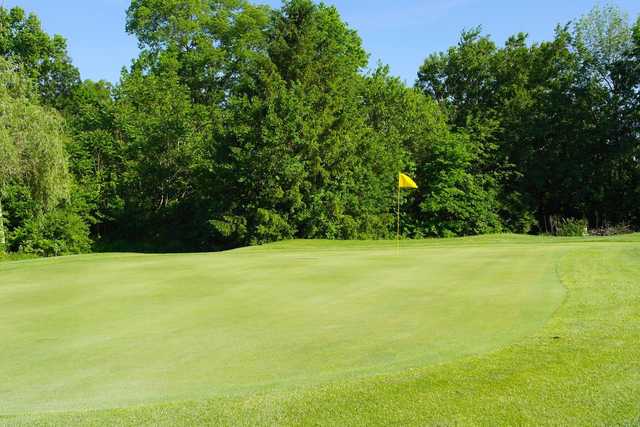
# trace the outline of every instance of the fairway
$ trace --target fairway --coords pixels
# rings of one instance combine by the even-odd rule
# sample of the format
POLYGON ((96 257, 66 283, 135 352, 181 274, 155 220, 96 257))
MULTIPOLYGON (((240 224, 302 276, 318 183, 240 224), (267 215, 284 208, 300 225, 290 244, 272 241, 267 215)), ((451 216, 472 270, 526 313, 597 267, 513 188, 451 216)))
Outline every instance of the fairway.
POLYGON ((104 254, 0 263, 0 335, 3 347, 0 356, 0 414, 13 415, 123 408, 192 401, 233 402, 259 396, 285 396, 308 392, 319 393, 325 387, 405 374, 413 368, 442 369, 499 352, 539 332, 560 308, 568 296, 558 271, 567 255, 614 245, 638 249, 638 243, 603 240, 599 242, 510 236, 492 236, 477 238, 403 242, 399 257, 393 242, 351 242, 295 241, 220 253, 160 255, 104 254))

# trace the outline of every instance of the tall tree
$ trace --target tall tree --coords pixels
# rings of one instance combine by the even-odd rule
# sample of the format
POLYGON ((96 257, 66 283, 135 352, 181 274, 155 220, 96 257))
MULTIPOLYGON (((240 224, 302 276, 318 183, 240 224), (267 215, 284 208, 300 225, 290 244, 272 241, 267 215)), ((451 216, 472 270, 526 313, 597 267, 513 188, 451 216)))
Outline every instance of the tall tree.
POLYGON ((582 102, 582 109, 587 110, 585 124, 589 127, 583 151, 591 154, 592 160, 582 182, 590 188, 584 198, 594 213, 596 223, 627 221, 620 213, 629 211, 633 203, 629 203, 628 190, 630 173, 634 168, 632 158, 637 138, 631 130, 626 112, 629 98, 633 96, 634 88, 626 86, 616 75, 616 70, 632 47, 632 29, 628 21, 628 16, 614 6, 597 7, 575 22, 572 32, 572 44, 579 62, 579 70, 576 91, 582 102), (611 209, 612 205, 622 209, 611 209))
POLYGON ((16 7, 9 10, 0 5, 0 56, 23 65, 23 72, 37 84, 38 91, 44 103, 60 109, 65 106, 73 88, 80 82, 79 72, 72 64, 67 52, 66 40, 61 36, 57 35, 51 36, 42 30, 40 21, 35 14, 26 15, 23 9, 16 7))
MULTIPOLYGON (((445 188, 452 187, 458 190, 439 200, 434 198, 424 206, 434 214, 434 209, 442 211, 442 215, 436 215, 429 228, 436 229, 435 223, 446 217, 457 223, 448 233, 465 234, 501 230, 503 221, 512 231, 528 231, 530 225, 525 221, 512 221, 513 217, 527 218, 526 208, 513 215, 503 215, 502 221, 498 215, 503 205, 522 205, 519 195, 503 191, 513 173, 513 167, 504 152, 502 134, 501 113, 504 91, 513 91, 500 78, 501 74, 499 56, 501 51, 488 36, 482 35, 481 27, 462 32, 458 45, 450 48, 446 53, 433 54, 429 56, 419 70, 416 87, 437 101, 447 113, 452 130, 465 136, 452 142, 450 147, 435 147, 441 150, 437 156, 450 157, 447 161, 452 170, 447 179, 441 183, 445 188), (469 196, 466 201, 457 201, 453 194, 469 196), (478 224, 473 222, 477 216, 478 224)), ((515 51, 523 42, 524 36, 520 35, 507 41, 507 48, 515 51)), ((518 66, 509 77, 516 79, 518 66)), ((428 161, 439 162, 438 158, 432 158, 428 161)))
POLYGON ((93 232, 98 238, 109 231, 123 207, 121 192, 121 178, 125 172, 124 157, 125 148, 116 125, 116 107, 111 84, 103 81, 97 82, 86 80, 74 88, 64 112, 70 137, 65 149, 69 155, 69 169, 76 183, 74 192, 75 204, 82 214, 93 226, 93 232))
POLYGON ((629 195, 635 168, 632 152, 635 142, 629 104, 637 92, 625 77, 628 71, 632 34, 625 15, 614 7, 597 7, 573 24, 557 28, 554 40, 530 45, 523 34, 510 38, 503 47, 497 47, 477 30, 464 32, 458 45, 446 53, 428 57, 420 70, 417 85, 426 94, 439 101, 449 112, 453 128, 469 134, 473 145, 480 147, 478 167, 474 174, 496 181, 500 215, 505 226, 514 231, 526 231, 534 214, 542 231, 549 216, 586 217, 592 225, 629 220, 633 202, 629 195))
MULTIPOLYGON (((30 80, 22 76, 19 66, 0 58, 0 203, 6 187, 11 183, 19 183, 27 187, 41 210, 50 210, 63 198, 68 194, 69 179, 66 154, 64 148, 66 139, 63 129, 63 121, 57 112, 39 105, 30 80)), ((0 243, 5 244, 6 240, 2 216, 0 214, 0 243)))
POLYGON ((128 202, 151 214, 151 203, 139 203, 162 189, 171 189, 178 197, 157 195, 170 204, 157 203, 155 216, 167 224, 175 224, 166 214, 189 218, 190 231, 182 229, 181 236, 208 235, 201 225, 210 224, 208 241, 232 244, 258 243, 295 236, 343 238, 387 234, 388 208, 396 163, 369 122, 364 103, 366 80, 360 73, 368 61, 357 34, 343 23, 336 9, 304 0, 287 1, 280 10, 271 11, 242 2, 156 2, 148 0, 135 2, 129 10, 129 30, 138 36, 144 51, 116 93, 128 145, 148 148, 129 151, 144 154, 139 161, 129 161, 129 165, 141 165, 144 169, 130 169, 136 181, 126 187, 142 197, 126 196, 128 202), (139 180, 143 177, 163 178, 165 182, 139 180))

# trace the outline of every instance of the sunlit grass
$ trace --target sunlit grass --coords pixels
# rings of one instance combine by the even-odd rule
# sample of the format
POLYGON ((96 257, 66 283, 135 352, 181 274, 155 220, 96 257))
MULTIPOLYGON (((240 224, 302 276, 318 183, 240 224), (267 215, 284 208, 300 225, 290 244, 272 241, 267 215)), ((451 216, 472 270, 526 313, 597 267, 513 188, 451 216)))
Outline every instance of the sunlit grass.
POLYGON ((504 235, 478 238, 402 242, 399 257, 394 242, 350 242, 296 241, 218 254, 168 255, 97 255, 0 264, 0 334, 9 350, 0 354, 0 375, 9 380, 0 386, 0 422, 71 424, 358 424, 531 424, 632 424, 640 421, 640 241, 637 235, 610 239, 559 239, 504 235))

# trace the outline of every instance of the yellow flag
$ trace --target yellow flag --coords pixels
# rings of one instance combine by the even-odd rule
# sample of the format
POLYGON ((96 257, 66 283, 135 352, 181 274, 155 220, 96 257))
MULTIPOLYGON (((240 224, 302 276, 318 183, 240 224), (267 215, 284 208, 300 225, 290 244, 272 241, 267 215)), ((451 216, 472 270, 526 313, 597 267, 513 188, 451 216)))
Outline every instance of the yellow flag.
POLYGON ((402 173, 399 173, 399 188, 402 189, 417 189, 418 187, 416 183, 408 176, 402 173))

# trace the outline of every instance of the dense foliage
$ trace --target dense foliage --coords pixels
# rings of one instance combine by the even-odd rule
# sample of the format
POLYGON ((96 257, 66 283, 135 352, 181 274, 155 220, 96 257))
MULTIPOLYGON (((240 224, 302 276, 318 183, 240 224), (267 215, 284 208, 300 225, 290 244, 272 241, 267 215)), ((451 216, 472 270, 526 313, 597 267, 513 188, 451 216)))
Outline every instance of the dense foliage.
POLYGON ((382 66, 367 70, 368 56, 357 33, 343 22, 335 8, 305 0, 286 0, 278 10, 241 0, 133 0, 127 12, 127 31, 137 37, 142 52, 117 83, 82 81, 68 57, 64 38, 45 34, 36 16, 0 7, 0 219, 0 238, 9 249, 48 255, 96 249, 210 250, 298 237, 340 239, 385 238, 395 233, 396 175, 401 170, 415 177, 420 189, 402 194, 402 233, 408 237, 469 235, 496 232, 553 232, 558 222, 599 227, 616 224, 640 225, 640 167, 638 163, 640 128, 640 19, 633 26, 616 7, 597 8, 573 24, 557 28, 553 41, 531 44, 523 33, 512 37, 500 48, 478 28, 463 32, 459 44, 442 53, 430 55, 419 70, 416 88, 408 87, 382 66))
POLYGON ((30 81, 24 77, 17 66, 0 58, 0 195, 0 244, 3 248, 8 241, 8 249, 46 255, 55 255, 89 250, 90 244, 87 226, 83 218, 71 207, 69 191, 72 184, 68 170, 65 149, 66 138, 63 127, 63 121, 59 113, 38 103, 37 95, 30 81), (6 214, 2 208, 3 199, 7 205, 6 214), (10 232, 5 234, 5 225, 10 232))
POLYGON ((553 41, 528 45, 524 33, 511 37, 501 49, 477 29, 464 32, 459 45, 442 54, 430 55, 421 68, 417 84, 426 94, 439 102, 448 113, 454 130, 469 133, 480 153, 479 172, 495 179, 501 215, 506 226, 524 231, 530 226, 549 232, 551 216, 585 218, 595 227, 608 223, 630 222, 639 226, 638 194, 640 173, 638 158, 640 131, 639 78, 640 20, 631 28, 625 16, 617 9, 609 7, 603 9, 597 8, 570 27, 558 27, 553 41))

